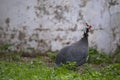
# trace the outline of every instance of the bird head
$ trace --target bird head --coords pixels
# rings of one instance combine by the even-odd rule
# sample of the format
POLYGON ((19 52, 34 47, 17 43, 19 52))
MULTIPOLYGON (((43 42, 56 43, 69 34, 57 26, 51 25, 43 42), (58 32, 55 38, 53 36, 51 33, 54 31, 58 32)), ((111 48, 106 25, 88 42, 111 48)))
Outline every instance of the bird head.
POLYGON ((86 23, 85 22, 86 26, 84 30, 84 37, 88 37, 88 32, 91 30, 92 26, 87 24, 88 23, 86 23))
POLYGON ((86 24, 85 30, 84 28, 84 33, 88 33, 90 31, 92 27, 91 25, 88 25, 88 23, 84 23, 86 24))

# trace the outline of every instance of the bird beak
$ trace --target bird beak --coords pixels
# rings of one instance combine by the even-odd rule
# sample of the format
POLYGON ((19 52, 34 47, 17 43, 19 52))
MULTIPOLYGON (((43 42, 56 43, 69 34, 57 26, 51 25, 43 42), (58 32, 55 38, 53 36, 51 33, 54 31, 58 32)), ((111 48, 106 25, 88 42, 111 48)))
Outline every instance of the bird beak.
POLYGON ((90 26, 92 25, 88 26, 88 29, 91 30, 92 26, 90 26))

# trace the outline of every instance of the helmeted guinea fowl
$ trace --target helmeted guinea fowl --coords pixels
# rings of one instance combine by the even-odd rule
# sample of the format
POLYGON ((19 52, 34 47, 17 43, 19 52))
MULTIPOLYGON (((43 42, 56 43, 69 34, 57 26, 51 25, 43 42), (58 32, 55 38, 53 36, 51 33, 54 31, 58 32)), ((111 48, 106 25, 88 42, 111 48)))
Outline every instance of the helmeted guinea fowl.
POLYGON ((88 49, 89 51, 88 44, 88 33, 91 27, 91 26, 86 23, 87 27, 85 29, 83 36, 80 40, 75 43, 74 43, 69 46, 67 46, 61 49, 58 53, 56 57, 56 59, 55 63, 58 65, 66 64, 68 62, 76 62, 78 66, 79 66, 85 63, 88 55, 88 49))

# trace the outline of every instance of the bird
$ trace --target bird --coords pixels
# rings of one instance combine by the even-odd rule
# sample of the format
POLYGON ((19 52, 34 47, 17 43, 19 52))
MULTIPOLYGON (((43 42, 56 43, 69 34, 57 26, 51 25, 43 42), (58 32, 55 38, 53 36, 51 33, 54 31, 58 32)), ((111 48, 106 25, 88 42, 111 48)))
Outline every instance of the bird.
POLYGON ((56 56, 56 57, 55 61, 56 65, 60 66, 64 64, 66 64, 72 62, 77 62, 75 63, 79 66, 83 65, 86 61, 87 57, 88 57, 89 49, 88 44, 89 46, 88 41, 88 33, 90 30, 92 26, 90 25, 87 24, 89 23, 84 23, 86 24, 86 28, 84 30, 83 37, 81 39, 74 43, 61 49, 56 56))

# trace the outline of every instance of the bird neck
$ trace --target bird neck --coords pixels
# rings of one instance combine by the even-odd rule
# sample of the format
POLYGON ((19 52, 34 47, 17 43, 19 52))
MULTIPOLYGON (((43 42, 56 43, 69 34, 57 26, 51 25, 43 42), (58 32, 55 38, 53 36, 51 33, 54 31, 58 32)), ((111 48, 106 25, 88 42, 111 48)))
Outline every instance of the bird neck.
POLYGON ((89 29, 87 27, 84 32, 83 37, 87 38, 88 36, 89 29))
POLYGON ((86 42, 88 42, 88 32, 86 32, 85 34, 84 32, 82 39, 80 39, 86 42))
POLYGON ((81 42, 87 42, 88 44, 88 33, 84 33, 83 36, 79 41, 79 42, 83 41, 81 42))
POLYGON ((83 38, 88 38, 88 32, 87 32, 83 34, 83 38))
POLYGON ((84 34, 82 38, 82 40, 86 41, 87 39, 88 41, 88 34, 84 34))

